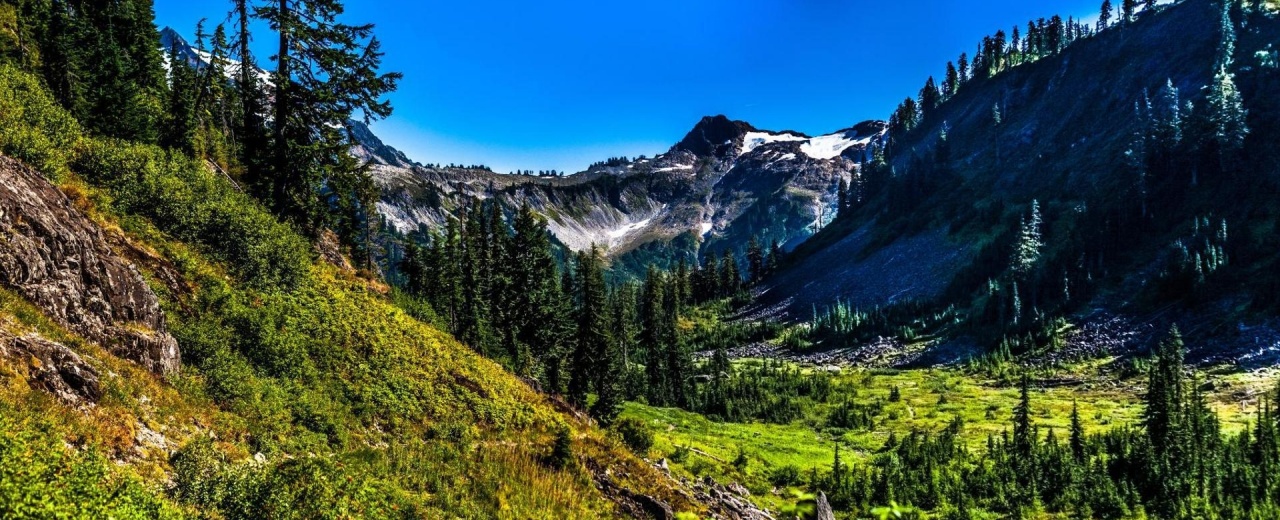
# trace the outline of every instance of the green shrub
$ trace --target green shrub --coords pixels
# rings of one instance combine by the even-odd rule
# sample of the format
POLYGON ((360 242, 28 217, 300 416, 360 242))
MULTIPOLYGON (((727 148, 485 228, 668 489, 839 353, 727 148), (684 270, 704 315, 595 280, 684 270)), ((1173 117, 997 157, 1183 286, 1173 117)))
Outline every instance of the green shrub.
POLYGON ((801 483, 801 473, 798 467, 791 465, 785 465, 772 470, 769 477, 771 483, 775 486, 782 488, 796 486, 801 483))
POLYGON ((0 409, 0 519, 81 518, 152 519, 183 518, 181 512, 162 498, 158 491, 147 488, 134 478, 116 473, 106 459, 91 452, 77 453, 66 451, 57 435, 46 425, 34 427, 8 419, 9 410, 0 409))
POLYGON ((215 174, 198 161, 151 146, 110 140, 86 139, 80 147, 73 164, 74 170, 91 182, 108 187, 118 211, 147 217, 158 229, 183 241, 201 246, 206 253, 227 265, 235 275, 257 289, 286 291, 296 287, 305 278, 312 253, 308 242, 286 225, 279 222, 247 194, 241 193, 226 179, 215 174))
POLYGON ((67 174, 67 166, 80 137, 80 127, 73 117, 57 103, 36 77, 9 65, 0 64, 0 152, 15 157, 56 180, 67 174))
POLYGON ((547 465, 553 468, 562 469, 568 468, 574 457, 572 450, 571 436, 571 432, 567 427, 563 427, 558 430, 551 450, 546 459, 547 465))
POLYGON ((640 456, 646 456, 654 442, 654 434, 651 428, 642 420, 630 417, 626 417, 616 421, 614 425, 614 429, 618 434, 626 445, 635 453, 640 456))

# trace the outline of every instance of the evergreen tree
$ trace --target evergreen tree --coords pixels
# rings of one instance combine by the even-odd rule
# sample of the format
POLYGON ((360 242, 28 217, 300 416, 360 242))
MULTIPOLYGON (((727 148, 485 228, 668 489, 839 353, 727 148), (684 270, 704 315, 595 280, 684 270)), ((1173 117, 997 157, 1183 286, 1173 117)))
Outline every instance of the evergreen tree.
POLYGON ((1158 456, 1168 453, 1174 446, 1175 433, 1180 427, 1179 421, 1182 415, 1184 390, 1183 386, 1183 342, 1177 327, 1173 326, 1157 347, 1156 358, 1149 371, 1148 391, 1144 411, 1144 423, 1152 446, 1158 456))
POLYGON ((1107 29, 1110 25, 1112 14, 1114 8, 1110 0, 1104 0, 1101 7, 1097 24, 1097 30, 1100 31, 1107 29))
MULTIPOLYGON (((607 403, 617 403, 617 396, 611 394, 620 390, 615 384, 617 375, 612 357, 616 353, 610 332, 607 304, 607 287, 604 277, 603 253, 599 247, 593 245, 589 250, 578 253, 575 264, 575 272, 577 295, 577 327, 568 398, 573 405, 582 406, 586 405, 588 392, 594 389, 598 394, 597 399, 608 399, 607 403)), ((592 412, 606 416, 614 411, 607 408, 594 408, 592 412)))
POLYGON ((946 74, 943 85, 943 95, 944 99, 948 99, 956 94, 960 84, 960 79, 958 71, 952 62, 948 62, 946 66, 946 74))
POLYGON ((1236 156, 1243 147, 1245 139, 1249 131, 1246 123, 1247 115, 1240 92, 1235 85, 1233 75, 1227 71, 1225 67, 1220 67, 1214 77, 1207 99, 1210 122, 1213 128, 1213 140, 1225 165, 1230 164, 1230 160, 1236 156))
POLYGON ((1138 6, 1139 0, 1122 0, 1121 11, 1121 21, 1126 24, 1133 21, 1138 6))
POLYGON ((1073 402, 1070 423, 1070 446, 1073 457, 1077 464, 1085 461, 1085 435, 1084 430, 1079 413, 1078 403, 1073 402))
POLYGON ((749 274, 751 283, 757 283, 763 278, 765 265, 764 253, 756 237, 752 236, 748 244, 747 251, 747 255, 749 267, 749 274))
POLYGON ((1018 239, 1014 255, 1013 268, 1015 274, 1025 276, 1035 265, 1040 257, 1043 241, 1041 233, 1042 223, 1038 200, 1033 200, 1029 216, 1021 221, 1018 239))
POLYGON ((305 229, 314 231, 328 223, 344 229, 344 239, 358 246, 366 219, 370 216, 377 192, 366 172, 349 153, 352 140, 346 124, 359 113, 365 122, 390 115, 392 106, 381 97, 395 89, 400 73, 379 74, 378 70, 383 56, 372 25, 349 25, 336 21, 344 9, 339 0, 273 0, 267 6, 255 8, 255 15, 267 21, 279 37, 274 80, 272 133, 274 153, 271 168, 274 181, 270 200, 275 212, 305 229))
POLYGON ((639 342, 646 352, 645 365, 649 402, 656 405, 668 404, 672 398, 668 381, 670 374, 666 367, 667 359, 667 351, 673 338, 669 338, 665 309, 665 287, 661 275, 655 266, 650 265, 643 284, 640 309, 642 325, 639 342))
POLYGON ((931 75, 919 94, 919 104, 922 115, 922 119, 928 118, 934 111, 942 101, 942 94, 939 90, 934 79, 931 75))

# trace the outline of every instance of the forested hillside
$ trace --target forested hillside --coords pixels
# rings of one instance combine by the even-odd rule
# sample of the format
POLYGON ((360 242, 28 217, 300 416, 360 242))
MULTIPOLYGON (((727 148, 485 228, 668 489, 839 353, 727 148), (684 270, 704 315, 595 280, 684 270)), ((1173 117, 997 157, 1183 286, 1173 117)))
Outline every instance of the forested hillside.
MULTIPOLYGON (((840 302, 865 311, 897 303, 951 316, 939 323, 910 325, 916 334, 962 339, 959 344, 1007 345, 1011 354, 1047 355, 1061 319, 1077 323, 1118 316, 1155 332, 1182 321, 1199 358, 1236 359, 1269 332, 1233 333, 1238 323, 1272 329, 1268 316, 1275 309, 1274 262, 1276 155, 1278 77, 1275 43, 1280 31, 1274 11, 1264 3, 1189 1, 1135 8, 1090 28, 1057 17, 985 39, 979 55, 947 65, 947 80, 928 83, 918 96, 906 100, 892 117, 887 141, 855 185, 857 196, 846 215, 796 252, 765 293, 760 305, 805 321, 840 302), (830 258, 852 258, 832 265, 830 258)), ((901 322, 863 333, 888 335, 901 322)))

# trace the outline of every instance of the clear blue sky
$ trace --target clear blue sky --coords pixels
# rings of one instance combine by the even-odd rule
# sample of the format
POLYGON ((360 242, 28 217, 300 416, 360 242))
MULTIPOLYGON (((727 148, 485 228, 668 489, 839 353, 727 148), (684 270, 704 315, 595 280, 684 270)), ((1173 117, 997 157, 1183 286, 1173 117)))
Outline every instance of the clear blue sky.
MULTIPOLYGON (((384 68, 406 74, 398 92, 391 95, 396 114, 373 127, 380 137, 420 162, 484 163, 502 172, 518 169, 578 171, 591 162, 611 156, 661 153, 680 139, 702 115, 725 114, 765 129, 792 129, 813 135, 830 132, 869 119, 884 119, 902 98, 916 93, 929 75, 940 75, 946 62, 965 52, 972 54, 982 36, 1054 14, 1094 17, 1101 0, 948 0, 788 0, 494 1, 348 0, 345 21, 375 23, 386 54, 384 68)), ((156 0, 157 23, 190 36, 198 19, 223 20, 231 3, 227 0, 156 0)), ((272 37, 260 27, 255 48, 262 66, 269 69, 272 37)))

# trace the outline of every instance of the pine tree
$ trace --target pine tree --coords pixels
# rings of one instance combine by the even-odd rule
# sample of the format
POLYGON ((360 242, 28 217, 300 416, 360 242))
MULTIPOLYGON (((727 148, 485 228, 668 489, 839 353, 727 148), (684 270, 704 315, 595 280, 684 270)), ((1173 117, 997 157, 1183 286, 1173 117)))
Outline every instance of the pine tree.
POLYGON ((1097 24, 1097 30, 1100 31, 1107 29, 1110 25, 1112 14, 1114 8, 1110 0, 1104 0, 1101 7, 1097 24))
POLYGON ((1041 233, 1042 223, 1038 200, 1033 200, 1029 216, 1021 221, 1018 239, 1014 256, 1013 267, 1014 273, 1023 276, 1030 272, 1040 258, 1043 241, 1041 233))
POLYGON ((1121 13, 1121 21, 1126 24, 1133 21, 1138 5, 1139 0, 1122 0, 1121 13))
POLYGON ((1085 435, 1078 408, 1078 403, 1073 402, 1070 423, 1070 447, 1074 458, 1077 463, 1083 463, 1085 459, 1085 435))
POLYGON ((838 182, 837 193, 837 198, 836 219, 839 219, 843 216, 847 215, 847 210, 850 204, 849 182, 842 177, 838 182))
MULTIPOLYGON (((595 389, 599 399, 606 398, 613 399, 617 396, 603 395, 619 390, 613 385, 616 374, 610 365, 616 361, 611 357, 616 353, 612 346, 612 339, 610 335, 607 304, 607 287, 604 277, 603 254, 599 247, 593 245, 589 250, 578 253, 575 268, 577 299, 577 328, 568 397, 571 403, 581 407, 585 405, 588 392, 595 389)), ((609 409, 595 409, 595 413, 608 413, 609 409)))
POLYGON ((742 282, 737 261, 730 250, 725 250, 721 261, 720 284, 722 292, 719 296, 724 297, 733 296, 739 289, 742 282))
POLYGON ((1247 114, 1241 95, 1234 82, 1233 75, 1227 71, 1225 67, 1220 67, 1214 77, 1207 100, 1210 120, 1214 133, 1212 137, 1217 146, 1218 152, 1224 163, 1228 163, 1242 149, 1249 130, 1246 123, 1247 114))
POLYGON ((1029 461, 1034 454, 1034 448, 1036 441, 1033 435, 1033 425, 1031 420, 1030 389, 1029 375, 1023 374, 1020 381, 1020 388, 1019 401, 1013 412, 1013 451, 1018 460, 1029 461))
POLYGON ((934 111, 942 101, 942 95, 937 86, 933 77, 931 75, 927 80, 925 85, 919 93, 919 104, 923 119, 930 117, 934 111))
POLYGON ((948 62, 946 66, 946 74, 943 85, 943 93, 944 99, 948 99, 957 93, 960 83, 959 73, 954 63, 948 62))
POLYGON ((651 265, 646 275, 642 290, 640 314, 642 323, 640 338, 640 345, 646 351, 645 366, 649 402, 656 405, 668 404, 672 398, 668 381, 670 374, 666 367, 667 359, 667 349, 670 348, 665 312, 665 286, 656 267, 651 265))
POLYGON ((752 236, 748 244, 747 251, 747 255, 749 267, 749 274, 751 283, 757 283, 764 277, 765 260, 763 250, 755 236, 752 236))
POLYGON ((780 244, 777 240, 773 240, 771 244, 766 265, 766 271, 771 273, 777 271, 782 254, 782 249, 780 244))
POLYGON ((1175 324, 1157 347, 1156 358, 1149 371, 1148 389, 1144 411, 1144 421, 1151 444, 1157 455, 1163 456, 1173 448, 1176 431, 1180 428, 1179 420, 1182 415, 1184 390, 1183 385, 1183 341, 1175 324))
MULTIPOLYGON (((313 231, 334 221, 348 229, 356 229, 372 210, 376 190, 366 173, 349 153, 352 138, 346 128, 349 121, 358 114, 366 121, 391 115, 391 105, 381 97, 394 90, 400 73, 379 74, 378 70, 383 56, 372 25, 349 25, 336 21, 344 9, 339 0, 272 0, 268 6, 255 8, 255 15, 267 21, 279 37, 275 71, 272 128, 274 153, 271 167, 274 182, 271 200, 276 213, 307 230, 313 231), (327 195, 337 204, 327 204, 321 197, 323 188, 329 188, 327 195)), ((351 243, 359 238, 348 235, 344 239, 351 243)))

